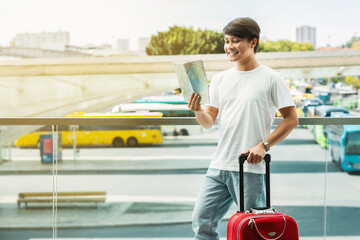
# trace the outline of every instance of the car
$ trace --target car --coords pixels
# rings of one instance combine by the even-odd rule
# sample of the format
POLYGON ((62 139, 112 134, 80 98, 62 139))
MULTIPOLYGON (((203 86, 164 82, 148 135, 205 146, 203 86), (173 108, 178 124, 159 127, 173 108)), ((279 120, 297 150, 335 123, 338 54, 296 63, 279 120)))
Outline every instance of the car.
POLYGON ((323 105, 315 107, 314 116, 317 117, 330 117, 332 113, 339 112, 345 113, 349 113, 349 110, 345 108, 341 107, 332 106, 328 105, 323 105))
POLYGON ((305 117, 308 116, 308 111, 309 107, 313 107, 321 105, 324 105, 323 101, 318 98, 310 98, 312 99, 307 99, 303 100, 302 105, 302 110, 304 114, 305 117))

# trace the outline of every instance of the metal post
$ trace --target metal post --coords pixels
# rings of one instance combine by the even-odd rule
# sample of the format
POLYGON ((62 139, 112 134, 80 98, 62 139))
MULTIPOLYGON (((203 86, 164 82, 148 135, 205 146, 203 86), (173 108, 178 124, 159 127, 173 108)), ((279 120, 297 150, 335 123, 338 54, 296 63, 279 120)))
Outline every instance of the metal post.
POLYGON ((3 159, 3 147, 4 146, 0 145, 0 163, 2 163, 3 159))
POLYGON ((73 160, 75 161, 77 157, 76 140, 76 131, 78 128, 78 126, 76 125, 71 125, 70 128, 71 129, 73 130, 73 160))
POLYGON ((53 200, 52 204, 53 216, 52 214, 53 220, 53 239, 57 239, 57 175, 58 155, 58 142, 59 138, 58 125, 52 125, 52 137, 53 143, 52 141, 53 147, 52 161, 53 179, 53 200))
POLYGON ((11 142, 9 142, 8 153, 8 161, 11 161, 11 152, 12 148, 11 150, 12 146, 11 142))

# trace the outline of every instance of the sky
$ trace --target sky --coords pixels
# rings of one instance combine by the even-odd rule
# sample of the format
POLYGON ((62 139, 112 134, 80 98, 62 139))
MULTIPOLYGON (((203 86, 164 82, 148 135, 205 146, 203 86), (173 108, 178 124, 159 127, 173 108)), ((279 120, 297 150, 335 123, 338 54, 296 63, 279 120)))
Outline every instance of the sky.
POLYGON ((257 21, 261 28, 261 38, 275 41, 285 39, 295 41, 295 28, 304 25, 316 27, 317 41, 317 48, 329 44, 334 47, 345 43, 355 35, 360 36, 360 0, 0 0, 0 46, 8 46, 11 39, 20 33, 25 33, 66 31, 70 32, 70 44, 79 46, 91 43, 98 45, 105 43, 113 44, 116 38, 122 38, 129 39, 131 49, 136 50, 136 40, 140 37, 149 37, 163 31, 167 31, 169 27, 174 25, 220 31, 230 21, 238 17, 251 17, 257 21))

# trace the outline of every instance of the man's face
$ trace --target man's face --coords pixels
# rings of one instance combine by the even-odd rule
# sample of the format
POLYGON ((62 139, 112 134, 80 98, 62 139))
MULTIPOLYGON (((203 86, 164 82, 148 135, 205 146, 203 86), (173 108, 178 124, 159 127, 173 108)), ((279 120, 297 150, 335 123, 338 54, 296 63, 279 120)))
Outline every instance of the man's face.
POLYGON ((240 38, 235 36, 229 35, 225 35, 225 43, 224 48, 225 52, 231 61, 241 62, 245 60, 254 53, 253 39, 253 41, 249 41, 248 39, 244 38, 240 38))

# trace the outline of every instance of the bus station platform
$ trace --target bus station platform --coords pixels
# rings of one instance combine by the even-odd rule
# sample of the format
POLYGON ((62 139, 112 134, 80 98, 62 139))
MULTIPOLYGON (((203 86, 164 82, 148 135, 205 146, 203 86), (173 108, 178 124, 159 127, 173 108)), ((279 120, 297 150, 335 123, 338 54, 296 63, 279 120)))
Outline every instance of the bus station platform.
MULTIPOLYGON (((178 196, 164 198, 160 196, 125 196, 108 194, 105 204, 101 203, 96 206, 92 203, 86 204, 75 204, 67 205, 59 203, 57 215, 58 232, 74 229, 78 231, 82 229, 103 228, 119 228, 132 226, 156 228, 185 224, 187 228, 187 235, 174 235, 188 237, 191 232, 191 216, 196 197, 182 197, 178 196)), ((119 156, 111 160, 105 153, 111 149, 105 149, 104 154, 104 159, 86 159, 84 155, 76 160, 72 160, 70 155, 56 165, 59 177, 58 183, 61 188, 61 175, 83 175, 76 179, 85 178, 88 173, 93 178, 114 174, 125 175, 147 175, 152 174, 157 175, 166 174, 186 174, 186 178, 204 174, 210 162, 211 153, 202 152, 201 157, 193 152, 178 159, 176 155, 170 160, 165 156, 155 159, 146 159, 147 155, 142 155, 137 158, 129 153, 128 159, 119 156)), ((41 204, 18 208, 16 202, 17 196, 10 197, 4 196, 0 198, 0 212, 6 221, 0 221, 0 240, 1 238, 1 231, 31 229, 37 229, 49 231, 52 229, 53 211, 50 203, 46 205, 41 204)), ((299 200, 295 196, 288 200, 294 201, 273 205, 276 209, 292 215, 296 212, 296 219, 321 219, 317 221, 300 222, 302 230, 306 237, 301 237, 302 240, 322 240, 323 225, 321 220, 323 215, 324 205, 299 200)), ((297 183, 299 179, 305 184, 312 183, 316 180, 322 179, 323 163, 315 160, 324 158, 324 151, 316 151, 318 147, 310 137, 307 129, 299 129, 301 137, 295 132, 293 136, 289 138, 289 145, 279 145, 278 151, 298 148, 299 143, 307 144, 307 151, 314 157, 314 161, 305 163, 300 166, 306 167, 306 171, 302 171, 296 164, 292 167, 298 175, 294 179, 297 183), (314 178, 308 173, 310 168, 314 178)), ((38 149, 33 149, 34 155, 28 154, 27 160, 19 155, 14 161, 5 161, 0 164, 0 174, 11 181, 12 177, 21 177, 21 175, 35 175, 29 177, 43 177, 51 181, 53 168, 53 164, 42 164, 38 155, 38 149)), ((354 211, 350 217, 356 221, 358 215, 356 211, 358 203, 354 203, 355 208, 347 207, 334 208, 332 205, 328 206, 328 219, 337 219, 339 215, 349 217, 350 211, 354 211)), ((348 175, 341 173, 329 163, 328 170, 335 177, 330 179, 348 179, 348 175)), ((150 240, 159 239, 150 237, 140 238, 133 238, 99 238, 95 236, 90 239, 99 240, 131 240, 146 239, 150 240)), ((328 240, 351 240, 360 239, 360 236, 336 236, 332 235, 328 240)), ((237 210, 234 204, 222 223, 222 236, 224 236, 224 227, 228 218, 237 210)), ((272 169, 278 173, 286 162, 280 160, 274 162, 272 169)), ((294 171, 289 169, 290 165, 287 165, 287 173, 274 174, 274 178, 286 176, 294 171)), ((193 238, 170 238, 162 237, 160 239, 187 240, 193 238)), ((208 138, 207 146, 215 143, 216 139, 208 138)), ((323 196, 320 188, 312 192, 318 195, 323 196)), ((74 239, 85 240, 90 238, 77 237, 79 238, 66 238, 66 240, 74 239)), ((193 138, 193 143, 199 144, 199 139, 193 138)), ((50 239, 34 237, 30 240, 50 239)), ((165 144, 174 144, 171 139, 165 144)), ((183 181, 180 176, 176 175, 175 177, 183 181)), ((183 141, 179 137, 176 141, 183 141)), ((60 236, 58 240, 65 240, 60 236)), ((342 222, 347 226, 347 221, 342 222)), ((286 191, 286 187, 280 191, 286 191)), ((174 146, 171 151, 178 147, 174 146)), ((184 151, 183 147, 179 150, 184 151)), ((49 182, 49 186, 53 183, 49 182)), ((107 236, 104 232, 103 236, 107 236)))
MULTIPOLYGON (((340 237, 326 237, 327 240, 359 240, 359 237, 355 236, 351 236, 347 237, 343 236, 338 236, 340 237)), ((142 238, 91 238, 91 240, 145 240, 142 238)), ((300 240, 324 240, 324 237, 300 237, 300 240)), ((193 240, 193 238, 161 238, 161 240, 193 240)), ((56 238, 59 240, 90 240, 90 237, 89 239, 83 238, 75 238, 71 239, 67 238, 56 238)), ((43 238, 31 238, 28 240, 52 240, 52 238, 45 239, 43 238)), ((146 238, 146 240, 159 240, 159 238, 146 238)), ((221 240, 225 240, 225 238, 221 238, 221 240)))
MULTIPOLYGON (((164 159, 156 160, 151 160, 151 164, 149 164, 149 160, 139 160, 135 161, 131 160, 88 160, 90 161, 80 160, 75 161, 67 160, 60 161, 57 165, 57 171, 59 175, 64 174, 143 174, 145 173, 150 174, 165 173, 169 174, 174 173, 188 172, 197 173, 204 173, 208 167, 211 159, 195 159, 189 159, 178 161, 164 159)), ((0 175, 9 175, 24 174, 39 175, 44 174, 51 175, 53 170, 53 164, 42 164, 38 161, 19 160, 19 161, 2 162, 0 170, 0 175)))

